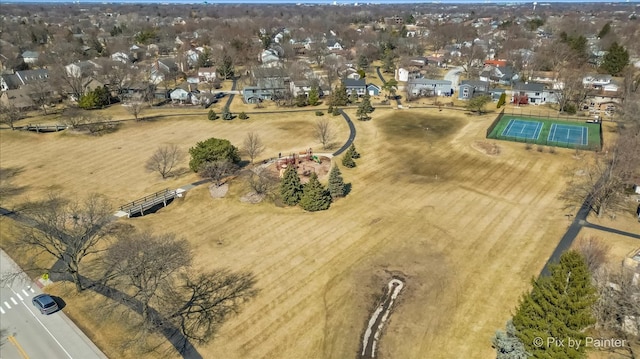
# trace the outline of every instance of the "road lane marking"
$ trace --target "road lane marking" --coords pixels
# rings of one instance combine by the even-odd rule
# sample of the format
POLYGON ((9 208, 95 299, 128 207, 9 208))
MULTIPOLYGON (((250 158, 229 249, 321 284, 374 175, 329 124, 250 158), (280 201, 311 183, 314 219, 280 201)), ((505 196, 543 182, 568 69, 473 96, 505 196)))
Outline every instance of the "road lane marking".
POLYGON ((29 357, 27 354, 15 338, 15 337, 10 335, 6 338, 11 342, 11 344, 15 346, 18 352, 23 359, 29 359, 29 357))
POLYGON ((30 287, 28 287, 31 293, 35 293, 34 289, 33 288, 29 286, 30 287))
POLYGON ((30 296, 28 292, 24 289, 22 289, 22 291, 26 297, 29 297, 30 296))
POLYGON ((20 301, 23 301, 23 298, 19 295, 21 294, 16 293, 16 295, 20 301))
MULTIPOLYGON (((38 317, 31 309, 30 305, 29 307, 24 301, 22 303, 25 307, 40 324, 56 343, 67 356, 69 359, 73 359, 73 358, 51 332, 38 317)), ((11 287, 11 291, 17 294, 12 288, 11 287)))
POLYGON ((5 312, 3 308, 1 306, 0 308, 0 314, 5 314, 5 312))
POLYGON ((8 309, 11 309, 11 307, 8 302, 5 301, 4 304, 8 309))
POLYGON ((14 305, 16 305, 19 303, 12 297, 10 298, 14 305))

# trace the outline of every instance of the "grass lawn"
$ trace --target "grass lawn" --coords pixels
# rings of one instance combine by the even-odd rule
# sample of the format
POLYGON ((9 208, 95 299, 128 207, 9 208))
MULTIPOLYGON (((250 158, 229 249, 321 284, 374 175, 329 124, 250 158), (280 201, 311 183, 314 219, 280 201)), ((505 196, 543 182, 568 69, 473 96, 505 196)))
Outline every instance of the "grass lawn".
MULTIPOLYGON (((357 356, 365 323, 391 276, 401 276, 406 284, 381 338, 378 355, 385 358, 486 358, 495 356, 490 340, 496 329, 503 328, 532 276, 537 275, 568 225, 558 195, 565 185, 566 168, 575 164, 574 151, 559 149, 555 154, 526 151, 520 143, 499 142, 500 155, 488 155, 475 144, 488 142, 483 135, 496 115, 468 116, 461 111, 423 109, 395 110, 378 108, 369 122, 356 121, 356 145, 362 156, 354 169, 341 168, 345 181, 353 185, 349 196, 334 203, 328 211, 307 213, 298 208, 280 208, 269 202, 252 205, 238 200, 248 191, 243 183, 232 181, 226 198, 211 199, 206 186, 199 186, 154 215, 120 220, 158 233, 173 232, 187 239, 194 248, 196 268, 224 267, 255 272, 260 294, 222 327, 214 341, 197 348, 204 358, 341 358, 357 356)), ((144 163, 159 144, 174 143, 186 151, 198 141, 211 137, 227 138, 239 146, 247 131, 259 132, 267 148, 262 157, 319 146, 313 138, 314 112, 252 115, 248 121, 207 121, 204 116, 175 116, 154 121, 128 122, 117 132, 96 138, 72 133, 37 134, 0 130, 0 167, 21 169, 11 180, 25 189, 22 194, 2 199, 5 207, 40 197, 53 190, 80 196, 95 191, 106 195, 119 205, 159 189, 191 183, 198 178, 188 173, 162 182, 159 175, 144 172, 144 163)), ((143 355, 117 349, 128 329, 115 319, 104 323, 93 314, 85 293, 75 294, 71 286, 59 285, 52 289, 67 301, 67 310, 107 353, 117 353, 119 358, 155 358, 157 353, 143 355)), ((349 133, 342 117, 326 116, 340 133, 337 142, 344 143, 349 133)), ((345 111, 355 119, 355 107, 345 111)))

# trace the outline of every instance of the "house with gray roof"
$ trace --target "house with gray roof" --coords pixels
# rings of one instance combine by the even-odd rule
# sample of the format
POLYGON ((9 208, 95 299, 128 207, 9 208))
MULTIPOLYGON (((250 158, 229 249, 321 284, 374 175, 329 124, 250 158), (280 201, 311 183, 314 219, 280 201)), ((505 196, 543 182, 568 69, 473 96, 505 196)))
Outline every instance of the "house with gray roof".
POLYGON ((28 84, 42 82, 47 81, 49 77, 49 73, 47 69, 39 69, 35 70, 16 71, 14 74, 6 74, 0 75, 0 90, 5 91, 18 89, 28 84))
POLYGON ((492 98, 493 101, 498 101, 500 97, 505 91, 504 89, 496 88, 491 88, 490 83, 486 81, 472 80, 462 80, 458 88, 458 99, 465 100, 470 99, 477 96, 488 95, 492 98))
POLYGON ((452 82, 447 80, 438 80, 430 79, 421 78, 408 81, 407 85, 408 93, 414 96, 420 97, 435 96, 451 96, 453 93, 452 82))
POLYGON ((39 53, 35 51, 24 51, 21 56, 22 56, 23 60, 26 64, 33 64, 37 62, 39 57, 39 53))
POLYGON ((482 72, 481 72, 479 77, 481 81, 486 81, 492 83, 496 83, 507 86, 512 84, 520 78, 513 67, 509 66, 497 67, 499 66, 486 66, 482 72))
POLYGON ((561 90, 547 89, 544 84, 527 82, 518 82, 513 85, 512 94, 512 103, 518 97, 522 98, 526 96, 529 104, 539 105, 549 103, 558 103, 557 93, 561 90))
POLYGON ((354 91, 356 92, 358 96, 364 96, 367 92, 367 85, 364 79, 354 79, 346 78, 348 79, 344 79, 344 85, 346 89, 346 93, 349 95, 354 91))

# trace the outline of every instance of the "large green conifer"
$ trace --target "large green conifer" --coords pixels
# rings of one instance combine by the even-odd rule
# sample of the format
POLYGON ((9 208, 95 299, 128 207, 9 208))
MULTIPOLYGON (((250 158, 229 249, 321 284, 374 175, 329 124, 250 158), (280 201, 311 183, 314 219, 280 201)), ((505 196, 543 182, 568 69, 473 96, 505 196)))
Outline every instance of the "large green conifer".
POLYGON ((316 174, 312 172, 309 182, 304 185, 303 193, 300 202, 301 207, 307 211, 316 211, 328 209, 331 203, 331 197, 328 190, 319 182, 316 174))
POLYGON ((294 165, 289 165, 285 171, 284 175, 281 181, 280 190, 281 198, 283 203, 290 206, 294 206, 299 203, 303 192, 303 187, 296 169, 294 165))
POLYGON ((337 165, 334 165, 329 175, 328 185, 328 189, 330 194, 332 198, 344 197, 345 193, 345 184, 340 171, 337 165))
POLYGON ((587 266, 582 256, 577 251, 569 251, 562 255, 559 263, 551 268, 551 275, 533 281, 533 288, 530 294, 523 296, 513 320, 517 335, 533 358, 561 358, 576 359, 585 357, 585 335, 582 330, 594 323, 591 308, 596 299, 596 291, 592 284, 587 266), (571 339, 581 345, 567 345, 571 339))

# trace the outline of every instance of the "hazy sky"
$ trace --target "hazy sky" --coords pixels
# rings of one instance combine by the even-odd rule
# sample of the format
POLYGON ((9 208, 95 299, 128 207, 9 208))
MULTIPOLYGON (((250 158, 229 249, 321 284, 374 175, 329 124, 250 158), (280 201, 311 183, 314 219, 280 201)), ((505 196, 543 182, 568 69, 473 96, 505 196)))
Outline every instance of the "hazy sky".
MULTIPOLYGON (((220 4, 240 4, 244 3, 259 4, 280 4, 287 3, 294 4, 298 3, 319 4, 333 4, 334 0, 313 0, 309 1, 293 0, 271 0, 267 1, 261 0, 158 0, 74 0, 0 0, 0 2, 10 3, 69 3, 73 2, 86 3, 152 3, 156 4, 161 3, 172 3, 176 4, 183 3, 187 4, 199 3, 220 4)), ((365 4, 369 3, 374 4, 382 4, 423 3, 427 4, 436 2, 441 3, 533 3, 533 1, 503 0, 442 0, 438 1, 412 0, 379 0, 359 1, 335 0, 336 4, 352 4, 356 3, 365 4)), ((614 3, 636 3, 640 4, 640 0, 625 0, 621 1, 599 0, 592 0, 588 1, 580 0, 543 0, 538 2, 539 4, 546 3, 557 3, 562 2, 573 3, 580 2, 587 3, 591 2, 614 3)))

